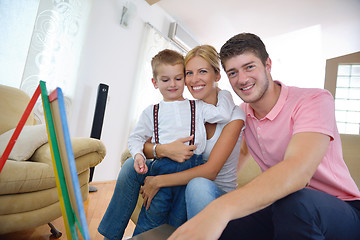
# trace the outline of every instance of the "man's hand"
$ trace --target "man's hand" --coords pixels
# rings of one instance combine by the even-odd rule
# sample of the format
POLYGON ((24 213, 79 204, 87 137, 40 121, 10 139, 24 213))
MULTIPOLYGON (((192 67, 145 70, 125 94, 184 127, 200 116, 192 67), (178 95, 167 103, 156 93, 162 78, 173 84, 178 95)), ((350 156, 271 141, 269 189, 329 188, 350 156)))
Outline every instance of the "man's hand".
POLYGON ((134 160, 134 168, 136 172, 140 174, 143 174, 147 173, 148 169, 146 163, 145 165, 145 160, 143 156, 140 154, 136 154, 134 160))
POLYGON ((140 194, 142 194, 144 207, 146 207, 146 210, 148 210, 150 206, 152 200, 155 195, 156 195, 160 188, 157 186, 156 181, 156 177, 152 176, 148 176, 145 178, 144 185, 140 190, 140 194))
POLYGON ((209 205, 209 206, 202 211, 198 214, 186 222, 175 231, 167 240, 189 240, 187 239, 196 240, 214 240, 218 239, 221 235, 227 224, 227 221, 222 221, 221 217, 216 209, 209 205))
POLYGON ((192 140, 194 136, 192 135, 190 136, 185 138, 181 138, 170 143, 166 144, 162 144, 157 146, 159 153, 161 153, 160 157, 167 157, 173 160, 174 161, 182 163, 191 158, 191 156, 195 153, 193 152, 197 147, 194 145, 188 145, 187 143, 191 140, 192 140))

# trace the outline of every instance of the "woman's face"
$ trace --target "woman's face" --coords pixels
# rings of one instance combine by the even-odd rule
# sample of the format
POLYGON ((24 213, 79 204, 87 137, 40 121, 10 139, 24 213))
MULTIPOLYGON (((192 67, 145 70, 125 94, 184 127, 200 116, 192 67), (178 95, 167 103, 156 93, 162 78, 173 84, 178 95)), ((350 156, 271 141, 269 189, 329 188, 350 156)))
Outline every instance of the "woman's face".
POLYGON ((202 100, 208 103, 216 104, 217 98, 217 91, 216 82, 220 80, 220 74, 215 72, 214 68, 203 58, 199 56, 195 56, 190 60, 187 63, 185 67, 185 83, 188 89, 194 98, 202 100))

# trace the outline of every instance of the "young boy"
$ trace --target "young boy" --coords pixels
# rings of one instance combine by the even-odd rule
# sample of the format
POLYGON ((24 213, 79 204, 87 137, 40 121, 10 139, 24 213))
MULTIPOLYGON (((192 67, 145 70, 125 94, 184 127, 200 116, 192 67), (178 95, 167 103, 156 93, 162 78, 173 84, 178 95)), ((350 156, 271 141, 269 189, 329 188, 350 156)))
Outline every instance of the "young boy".
MULTIPOLYGON (((130 152, 134 160, 134 167, 136 172, 140 174, 146 174, 151 176, 172 173, 182 171, 199 165, 203 163, 201 155, 205 148, 206 138, 205 122, 214 123, 224 123, 229 121, 233 110, 235 106, 232 100, 231 95, 228 91, 220 91, 218 95, 218 105, 216 106, 209 104, 199 100, 188 100, 183 98, 184 82, 184 57, 176 51, 165 49, 152 58, 153 79, 154 88, 158 89, 163 96, 163 100, 158 104, 148 106, 141 115, 139 121, 130 135, 128 143, 130 152), (157 144, 163 144, 172 142, 180 138, 188 137, 192 134, 193 140, 188 144, 194 144, 198 147, 194 150, 194 155, 183 163, 179 163, 167 158, 157 160, 155 149, 157 144), (151 143, 155 143, 153 150, 155 159, 154 161, 145 161, 146 158, 143 152, 143 147, 146 141, 151 138, 151 143)), ((134 235, 155 227, 164 223, 168 223, 177 227, 186 221, 186 212, 184 198, 184 186, 178 186, 169 188, 161 188, 152 201, 149 209, 142 208, 137 224, 134 235), (170 214, 176 218, 168 218, 170 214)))

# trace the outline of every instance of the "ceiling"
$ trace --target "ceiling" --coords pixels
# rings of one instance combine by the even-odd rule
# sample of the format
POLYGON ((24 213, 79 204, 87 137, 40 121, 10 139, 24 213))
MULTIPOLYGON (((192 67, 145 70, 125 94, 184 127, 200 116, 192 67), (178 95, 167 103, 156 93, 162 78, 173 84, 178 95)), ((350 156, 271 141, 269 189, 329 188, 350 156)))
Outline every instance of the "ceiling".
POLYGON ((344 20, 349 14, 358 16, 360 11, 360 0, 270 0, 253 0, 249 1, 241 0, 166 0, 153 1, 162 8, 192 35, 200 44, 210 44, 214 46, 219 50, 225 41, 234 35, 241 32, 252 32, 258 35, 262 38, 270 38, 316 25, 329 26, 329 24, 337 24, 344 20))

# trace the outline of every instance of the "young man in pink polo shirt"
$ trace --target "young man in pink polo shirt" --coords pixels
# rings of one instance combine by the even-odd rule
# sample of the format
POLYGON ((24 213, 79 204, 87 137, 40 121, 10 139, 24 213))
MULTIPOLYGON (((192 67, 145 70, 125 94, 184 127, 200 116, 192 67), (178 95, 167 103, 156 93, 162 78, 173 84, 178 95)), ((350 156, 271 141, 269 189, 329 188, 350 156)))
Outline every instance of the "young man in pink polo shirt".
POLYGON ((223 67, 235 92, 244 102, 241 106, 246 115, 245 138, 249 151, 264 172, 248 184, 213 201, 201 212, 179 228, 170 239, 308 239, 360 239, 360 193, 343 160, 340 137, 336 126, 334 104, 334 99, 327 90, 289 87, 278 81, 273 81, 271 74, 271 60, 261 39, 254 34, 244 33, 232 37, 221 48, 220 55, 223 67))

